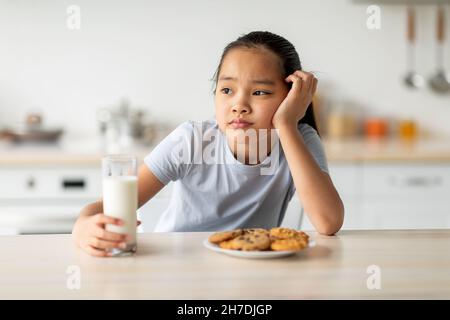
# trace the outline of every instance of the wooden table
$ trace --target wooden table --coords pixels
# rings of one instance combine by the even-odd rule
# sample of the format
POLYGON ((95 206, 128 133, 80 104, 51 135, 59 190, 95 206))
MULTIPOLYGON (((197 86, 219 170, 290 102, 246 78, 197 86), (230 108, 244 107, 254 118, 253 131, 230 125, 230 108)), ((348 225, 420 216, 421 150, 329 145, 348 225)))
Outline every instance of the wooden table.
POLYGON ((210 233, 168 233, 138 234, 138 253, 132 257, 112 258, 93 258, 74 247, 70 235, 0 236, 0 299, 92 299, 305 299, 366 298, 371 299, 390 298, 425 298, 450 299, 450 230, 391 231, 342 231, 332 238, 309 233, 317 241, 317 246, 297 255, 281 259, 257 260, 234 258, 204 248, 202 242, 210 233))

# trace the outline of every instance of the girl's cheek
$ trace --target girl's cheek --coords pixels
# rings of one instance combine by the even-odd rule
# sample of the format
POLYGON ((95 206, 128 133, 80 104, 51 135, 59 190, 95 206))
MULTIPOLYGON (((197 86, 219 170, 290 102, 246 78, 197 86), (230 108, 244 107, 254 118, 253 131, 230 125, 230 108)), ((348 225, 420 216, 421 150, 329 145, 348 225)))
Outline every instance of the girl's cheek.
POLYGON ((271 116, 269 117, 272 117, 278 109, 280 105, 279 103, 275 103, 268 105, 265 110, 267 110, 266 114, 269 115, 271 116))

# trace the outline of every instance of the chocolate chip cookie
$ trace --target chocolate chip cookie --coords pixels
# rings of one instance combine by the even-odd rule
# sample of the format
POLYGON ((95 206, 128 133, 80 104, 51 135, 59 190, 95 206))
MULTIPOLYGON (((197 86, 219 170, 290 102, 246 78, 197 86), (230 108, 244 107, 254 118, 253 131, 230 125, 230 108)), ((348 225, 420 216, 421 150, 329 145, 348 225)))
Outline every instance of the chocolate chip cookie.
POLYGON ((259 233, 252 234, 248 233, 249 234, 244 234, 237 237, 231 240, 225 241, 219 244, 220 247, 226 249, 238 250, 247 251, 259 251, 266 250, 270 248, 271 242, 270 238, 267 234, 259 233))
POLYGON ((271 250, 276 251, 286 251, 284 250, 293 251, 302 250, 308 246, 308 242, 306 240, 298 238, 289 238, 285 239, 280 239, 272 241, 271 246, 271 250))
POLYGON ((309 236, 305 233, 301 231, 298 231, 293 229, 278 227, 279 228, 274 228, 270 229, 270 235, 273 240, 283 239, 287 239, 296 238, 309 240, 309 236))
POLYGON ((235 229, 237 230, 232 230, 219 232, 215 233, 208 238, 209 242, 216 244, 220 244, 221 242, 230 240, 235 238, 243 234, 243 230, 241 229, 235 229))

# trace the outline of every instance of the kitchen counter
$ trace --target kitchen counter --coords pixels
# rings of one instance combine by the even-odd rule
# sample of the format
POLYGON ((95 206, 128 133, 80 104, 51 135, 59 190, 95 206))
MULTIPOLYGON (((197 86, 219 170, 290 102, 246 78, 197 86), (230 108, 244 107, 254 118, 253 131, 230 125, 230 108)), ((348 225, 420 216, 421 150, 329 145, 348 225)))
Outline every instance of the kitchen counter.
MULTIPOLYGON (((396 139, 372 140, 359 138, 340 140, 323 138, 323 142, 328 161, 332 163, 347 162, 351 163, 358 162, 450 162, 450 139, 421 139, 409 142, 396 139)), ((34 144, 15 144, 0 142, 0 165, 63 165, 86 166, 99 166, 101 158, 106 152, 99 140, 94 139, 90 141, 84 140, 63 140, 57 144, 44 145, 34 144)), ((150 153, 154 146, 135 145, 126 152, 135 154, 141 162, 145 156, 150 153)))
MULTIPOLYGON (((109 153, 100 139, 96 138, 91 140, 83 139, 63 139, 56 143, 20 143, 0 142, 0 165, 8 165, 21 166, 28 165, 32 166, 51 165, 84 166, 100 166, 102 157, 106 154, 109 153)), ((124 152, 136 155, 141 163, 143 159, 155 147, 139 144, 128 147, 124 152)))
POLYGON ((374 299, 387 298, 450 299, 450 230, 425 230, 403 231, 385 231, 340 231, 337 236, 327 237, 310 233, 318 245, 291 257, 268 260, 255 260, 236 258, 210 251, 203 246, 202 241, 211 233, 154 233, 138 235, 138 253, 132 257, 112 258, 97 258, 89 256, 73 246, 70 235, 0 236, 0 299, 22 298, 55 299, 238 299, 310 299, 363 298, 374 299), (373 278, 380 274, 380 288, 368 289, 367 283, 374 285, 373 278), (73 278, 79 269, 80 288, 73 287, 73 278))
POLYGON ((331 139, 324 139, 323 142, 327 157, 330 162, 450 162, 450 140, 446 139, 420 139, 411 141, 395 139, 371 139, 356 138, 352 139, 341 140, 331 139))

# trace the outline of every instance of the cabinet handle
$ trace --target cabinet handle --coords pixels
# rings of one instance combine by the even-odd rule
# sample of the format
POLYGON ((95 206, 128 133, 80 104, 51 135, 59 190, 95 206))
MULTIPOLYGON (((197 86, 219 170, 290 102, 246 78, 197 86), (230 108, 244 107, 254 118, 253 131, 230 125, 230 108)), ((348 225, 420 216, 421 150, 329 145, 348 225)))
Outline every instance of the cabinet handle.
POLYGON ((438 177, 431 177, 433 178, 425 177, 410 177, 406 179, 405 180, 405 184, 408 186, 413 186, 411 187, 418 186, 440 186, 442 183, 442 178, 438 177))
POLYGON ((29 177, 26 182, 27 188, 30 189, 34 189, 36 185, 36 182, 34 177, 29 177))
POLYGON ((65 179, 62 181, 62 185, 63 189, 67 190, 68 189, 84 189, 86 184, 85 185, 85 181, 82 179, 65 179))
POLYGON ((393 186, 397 186, 399 187, 403 186, 410 187, 435 187, 442 186, 443 180, 440 176, 430 177, 416 176, 412 176, 403 179, 399 179, 396 177, 391 177, 388 179, 388 183, 393 186))

